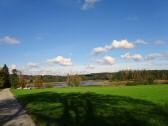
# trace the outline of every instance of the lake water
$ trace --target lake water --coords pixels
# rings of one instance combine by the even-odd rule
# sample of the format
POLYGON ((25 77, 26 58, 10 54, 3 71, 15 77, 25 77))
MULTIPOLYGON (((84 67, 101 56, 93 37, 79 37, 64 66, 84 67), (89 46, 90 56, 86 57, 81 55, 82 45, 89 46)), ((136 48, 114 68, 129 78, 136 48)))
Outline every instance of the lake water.
MULTIPOLYGON (((82 86, 104 86, 102 85, 106 86, 108 84, 103 84, 103 81, 83 81, 79 84, 82 86), (101 83, 102 83, 102 84, 101 85, 101 83)), ((52 85, 55 87, 67 87, 67 83, 65 82, 63 83, 56 83, 52 85)))

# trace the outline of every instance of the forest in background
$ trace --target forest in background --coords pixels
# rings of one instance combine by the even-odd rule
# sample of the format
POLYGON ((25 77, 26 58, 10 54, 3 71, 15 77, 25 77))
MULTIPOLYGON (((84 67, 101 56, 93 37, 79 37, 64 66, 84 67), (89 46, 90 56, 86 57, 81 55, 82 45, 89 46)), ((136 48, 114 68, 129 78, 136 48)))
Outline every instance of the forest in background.
MULTIPOLYGON (((168 80, 168 70, 123 70, 123 71, 108 73, 94 73, 82 75, 77 75, 81 77, 82 81, 95 80, 101 80, 118 81, 123 81, 127 80, 134 81, 144 81, 163 80, 168 80)), ((46 82, 63 82, 67 80, 67 76, 48 75, 44 75, 43 77, 43 81, 46 82)), ((34 79, 35 78, 40 75, 32 76, 34 75, 24 75, 30 82, 31 83, 34 79)))
MULTIPOLYGON (((167 81, 161 83, 168 83, 168 70, 123 70, 118 72, 108 73, 94 73, 82 75, 75 75, 67 74, 67 76, 49 75, 25 75, 20 71, 15 69, 14 68, 10 74, 8 67, 5 64, 4 67, 0 69, 0 88, 1 88, 15 87, 13 88, 21 87, 25 88, 27 84, 32 84, 36 87, 43 87, 43 84, 45 84, 53 82, 67 82, 65 83, 69 86, 79 86, 81 81, 107 81, 107 83, 116 82, 118 81, 117 85, 123 81, 126 81, 123 83, 127 83, 125 85, 147 84, 153 84, 158 80, 165 80, 167 81)), ((53 85, 47 85, 50 87, 53 85)))

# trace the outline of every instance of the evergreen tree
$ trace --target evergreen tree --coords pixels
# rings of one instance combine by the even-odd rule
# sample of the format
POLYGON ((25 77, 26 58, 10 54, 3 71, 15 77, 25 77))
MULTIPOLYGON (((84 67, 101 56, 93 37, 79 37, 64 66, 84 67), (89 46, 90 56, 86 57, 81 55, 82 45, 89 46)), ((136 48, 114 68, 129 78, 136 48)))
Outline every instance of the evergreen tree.
POLYGON ((1 68, 0 71, 0 88, 3 88, 3 72, 1 68))
POLYGON ((3 87, 6 88, 10 88, 11 87, 10 78, 9 71, 7 66, 6 63, 2 69, 3 75, 3 87))
POLYGON ((17 70, 15 69, 12 70, 11 80, 11 84, 12 88, 17 88, 17 87, 19 84, 19 78, 17 74, 17 70))

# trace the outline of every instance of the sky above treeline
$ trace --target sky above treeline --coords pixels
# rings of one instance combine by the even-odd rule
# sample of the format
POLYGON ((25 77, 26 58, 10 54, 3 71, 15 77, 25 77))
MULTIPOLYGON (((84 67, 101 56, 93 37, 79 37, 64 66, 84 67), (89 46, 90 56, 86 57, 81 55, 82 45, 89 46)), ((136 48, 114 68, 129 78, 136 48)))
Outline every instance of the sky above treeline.
POLYGON ((69 73, 83 73, 106 72, 113 72, 121 70, 130 69, 168 69, 168 0, 0 0, 0 66, 7 64, 11 70, 12 69, 16 68, 20 70, 25 74, 42 74, 63 75, 69 73))

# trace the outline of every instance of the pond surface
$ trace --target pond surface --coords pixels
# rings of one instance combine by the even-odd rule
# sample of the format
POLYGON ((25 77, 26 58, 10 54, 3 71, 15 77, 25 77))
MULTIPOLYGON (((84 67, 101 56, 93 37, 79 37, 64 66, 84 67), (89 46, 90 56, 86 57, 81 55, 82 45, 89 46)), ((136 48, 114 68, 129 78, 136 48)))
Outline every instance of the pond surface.
MULTIPOLYGON (((83 86, 106 86, 109 84, 104 84, 103 81, 84 81, 80 82, 80 85, 83 86)), ((65 82, 61 83, 56 83, 52 85, 55 87, 67 87, 67 83, 65 82)))

